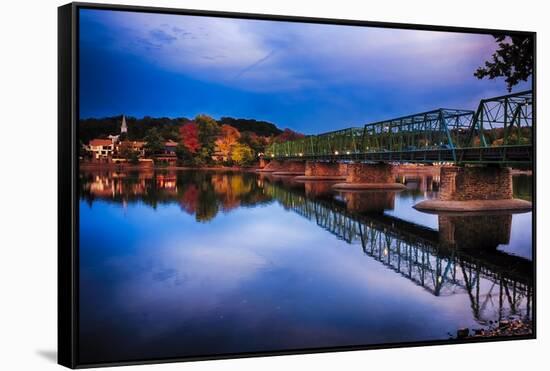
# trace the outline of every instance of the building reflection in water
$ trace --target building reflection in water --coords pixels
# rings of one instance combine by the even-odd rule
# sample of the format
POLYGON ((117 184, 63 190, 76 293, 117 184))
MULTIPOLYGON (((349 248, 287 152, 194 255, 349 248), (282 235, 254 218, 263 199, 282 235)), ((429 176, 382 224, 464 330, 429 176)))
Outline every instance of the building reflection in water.
MULTIPOLYGON (((91 203, 96 199, 123 203, 142 202, 153 207, 165 203, 177 203, 184 212, 194 215, 197 221, 208 222, 221 212, 229 212, 240 206, 248 206, 275 202, 309 220, 350 244, 359 246, 365 255, 379 262, 391 270, 436 296, 446 296, 466 293, 470 300, 471 309, 475 319, 482 325, 514 314, 529 320, 532 315, 532 295, 533 261, 498 251, 496 246, 509 243, 512 223, 512 214, 438 215, 438 231, 383 213, 394 208, 397 193, 380 191, 334 193, 331 188, 333 182, 297 182, 288 177, 272 177, 265 174, 197 171, 159 172, 135 172, 134 173, 102 172, 80 173, 81 198, 91 203)), ((435 192, 439 180, 432 174, 402 175, 397 177, 411 188, 408 192, 435 192)))
POLYGON ((113 202, 121 202, 130 203, 140 201, 155 208, 159 204, 178 203, 184 212, 195 215, 197 221, 207 222, 214 218, 219 212, 228 212, 240 206, 252 205, 271 201, 263 192, 262 181, 253 174, 224 172, 167 171, 135 172, 121 173, 107 172, 81 172, 80 179, 81 198, 91 203, 96 199, 100 199, 113 202))

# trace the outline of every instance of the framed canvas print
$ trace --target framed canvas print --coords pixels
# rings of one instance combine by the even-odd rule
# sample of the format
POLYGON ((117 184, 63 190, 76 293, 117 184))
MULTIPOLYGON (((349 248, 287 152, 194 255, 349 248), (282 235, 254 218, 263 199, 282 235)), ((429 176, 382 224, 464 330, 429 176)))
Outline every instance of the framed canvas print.
POLYGON ((59 7, 59 363, 70 368, 396 347, 526 339, 535 338, 535 33, 530 32, 109 5, 74 3, 59 7))

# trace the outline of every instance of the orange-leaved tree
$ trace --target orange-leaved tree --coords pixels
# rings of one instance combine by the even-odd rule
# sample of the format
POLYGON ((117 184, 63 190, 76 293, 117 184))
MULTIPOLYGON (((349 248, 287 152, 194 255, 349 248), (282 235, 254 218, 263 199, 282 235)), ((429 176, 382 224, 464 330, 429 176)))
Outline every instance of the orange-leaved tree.
POLYGON ((215 142, 218 151, 222 153, 224 157, 229 157, 232 148, 238 141, 241 135, 239 131, 235 128, 227 124, 221 126, 220 134, 219 135, 215 142))

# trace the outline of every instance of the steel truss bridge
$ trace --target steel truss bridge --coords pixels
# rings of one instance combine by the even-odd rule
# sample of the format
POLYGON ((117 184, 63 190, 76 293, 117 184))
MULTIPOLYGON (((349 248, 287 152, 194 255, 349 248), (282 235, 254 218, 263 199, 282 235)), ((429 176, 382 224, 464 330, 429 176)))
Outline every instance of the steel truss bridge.
POLYGON ((369 123, 361 127, 353 127, 317 135, 311 135, 297 140, 280 143, 274 143, 266 150, 265 157, 278 160, 343 161, 371 161, 428 163, 441 162, 491 164, 532 164, 533 149, 533 99, 532 90, 481 100, 476 111, 443 108, 382 121, 369 123))
POLYGON ((509 315, 519 315, 527 318, 531 318, 533 288, 532 287, 532 262, 522 258, 509 255, 498 251, 462 250, 445 246, 440 242, 438 231, 383 214, 364 214, 350 213, 343 202, 332 199, 307 198, 303 191, 285 188, 278 184, 268 184, 265 191, 286 208, 314 222, 327 231, 350 244, 359 244, 365 254, 402 276, 436 296, 446 296, 466 292, 469 297, 474 318, 481 324, 487 324, 489 320, 495 320, 495 312, 499 319, 509 315))

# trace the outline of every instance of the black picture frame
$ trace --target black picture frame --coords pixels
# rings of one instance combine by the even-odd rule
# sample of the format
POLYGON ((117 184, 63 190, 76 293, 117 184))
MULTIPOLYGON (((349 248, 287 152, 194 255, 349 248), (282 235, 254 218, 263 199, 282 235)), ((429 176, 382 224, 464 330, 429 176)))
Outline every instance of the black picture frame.
POLYGON ((69 368, 80 368, 205 360, 330 352, 439 345, 535 339, 537 327, 536 294, 536 207, 536 32, 481 28, 473 28, 397 23, 291 16, 166 8, 88 3, 77 3, 64 5, 58 8, 58 363, 69 368), (509 337, 460 340, 439 340, 357 346, 347 346, 327 348, 317 348, 263 352, 226 354, 210 356, 197 356, 181 358, 153 359, 86 364, 78 360, 78 340, 79 288, 78 284, 79 264, 79 255, 78 164, 77 148, 79 109, 79 78, 78 74, 79 62, 79 9, 121 10, 135 12, 172 14, 307 23, 345 25, 467 33, 520 35, 532 37, 535 46, 534 55, 534 67, 532 79, 533 89, 533 182, 532 186, 533 202, 533 284, 534 295, 533 302, 533 333, 529 335, 509 337))

